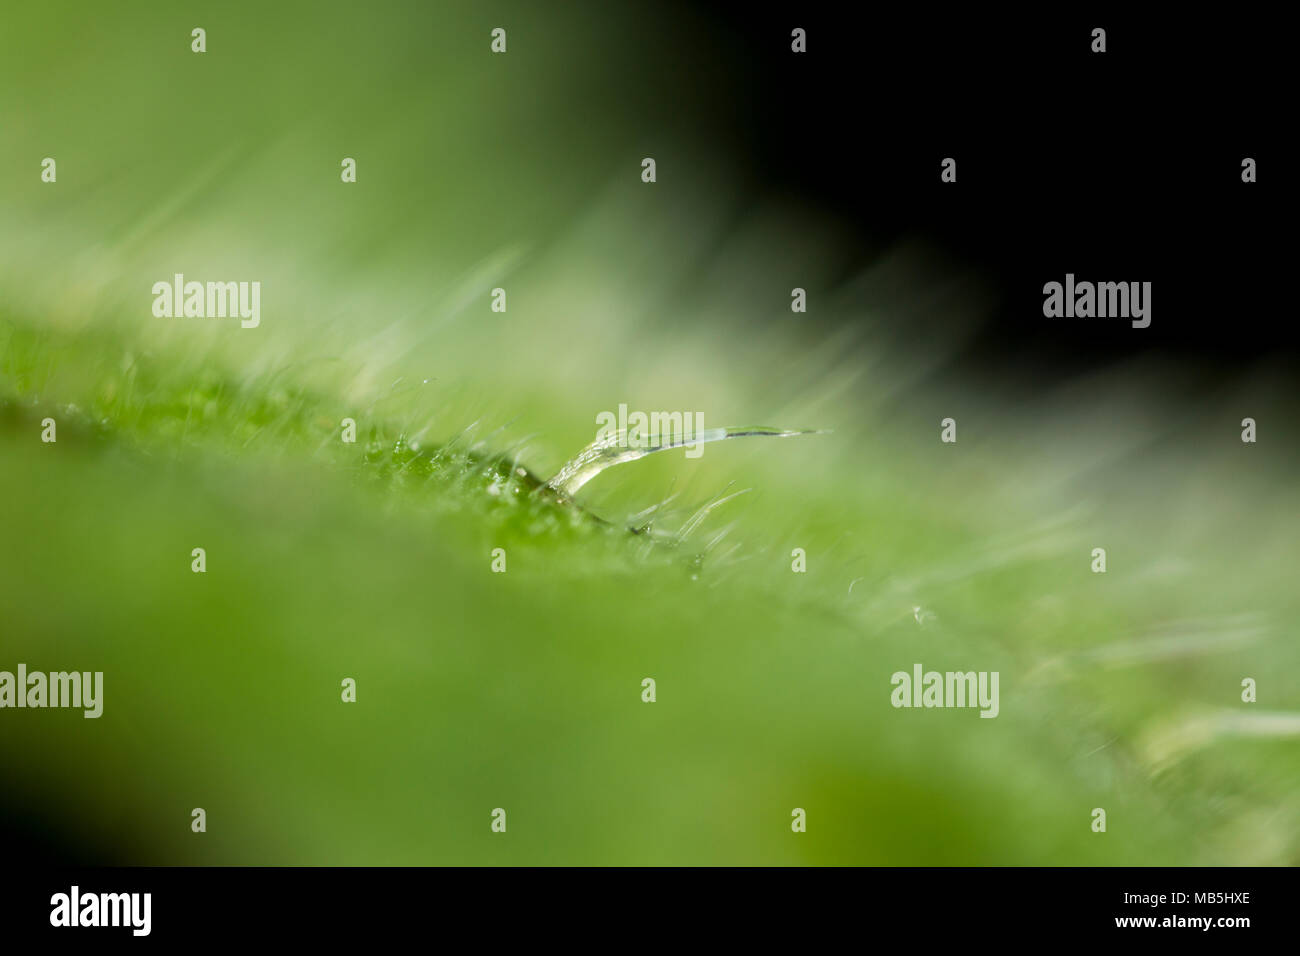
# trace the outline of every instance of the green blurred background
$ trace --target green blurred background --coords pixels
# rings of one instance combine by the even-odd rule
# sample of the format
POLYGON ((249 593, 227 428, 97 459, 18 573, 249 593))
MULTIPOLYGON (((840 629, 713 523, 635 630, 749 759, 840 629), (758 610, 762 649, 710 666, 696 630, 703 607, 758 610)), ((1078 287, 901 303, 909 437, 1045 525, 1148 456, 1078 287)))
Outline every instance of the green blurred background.
POLYGON ((721 120, 743 96, 732 77, 746 56, 688 7, 651 4, 132 4, 131 10, 58 2, 8 11, 0 56, 0 669, 104 671, 104 716, 57 710, 0 711, 3 827, 37 859, 137 864, 1290 864, 1300 861, 1300 655, 1294 639, 1298 499, 1289 383, 1266 366, 1207 390, 1193 363, 1122 362, 1031 395, 949 362, 970 328, 999 307, 985 281, 923 237, 875 248, 832 212, 767 189, 721 120), (830 428, 830 435, 709 445, 697 462, 673 452, 609 471, 582 492, 583 513, 523 500, 464 454, 504 455, 546 477, 595 436, 595 415, 625 402, 633 409, 703 411, 705 424, 830 428), (928 669, 1000 671, 1001 715, 891 708, 889 676, 919 661, 928 669), (152 317, 151 285, 179 271, 192 279, 262 282, 262 323, 152 317), (622 532, 629 516, 664 501, 657 540, 622 532), (816 318, 788 311, 793 286, 808 288, 816 318), (939 419, 957 418, 958 444, 939 443, 939 419), (694 525, 690 518, 715 497, 744 490, 694 525), (1259 444, 1239 441, 1243 416, 1260 421, 1259 444), (1241 678, 1259 681, 1259 703, 1240 702, 1241 678), (1091 574, 1091 548, 1107 548, 1109 572, 1091 574), (508 29, 508 53, 488 52, 495 26, 508 29), (657 159, 658 183, 640 182, 641 157, 657 159), (343 417, 358 421, 357 445, 338 440, 343 417), (39 441, 43 417, 58 419, 58 443, 39 441), (1092 807, 1108 810, 1108 833, 1090 832, 1092 807), (342 157, 357 159, 358 182, 339 182, 342 157), (58 183, 39 181, 44 156, 57 159, 58 183), (808 833, 790 832, 792 808, 808 811, 808 833), (207 810, 207 833, 190 832, 191 808, 207 810), (207 29, 207 53, 189 51, 193 27, 207 29), (807 550, 808 573, 791 573, 791 549, 807 550), (489 831, 494 807, 507 809, 507 834, 489 831), (192 548, 207 549, 207 573, 190 572, 192 548), (507 312, 490 311, 490 289, 507 289, 507 312), (357 680, 357 703, 340 702, 342 678, 357 680), (489 572, 496 547, 507 549, 508 573, 489 572), (642 678, 657 680, 657 702, 641 703, 642 678))

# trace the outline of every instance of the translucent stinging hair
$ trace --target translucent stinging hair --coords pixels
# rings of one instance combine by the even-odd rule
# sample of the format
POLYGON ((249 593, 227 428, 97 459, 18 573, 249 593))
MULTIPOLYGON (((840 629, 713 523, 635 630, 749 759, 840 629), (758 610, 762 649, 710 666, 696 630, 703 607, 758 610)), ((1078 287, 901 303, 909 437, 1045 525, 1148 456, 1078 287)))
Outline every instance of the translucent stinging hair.
POLYGON ((665 439, 641 439, 635 444, 628 442, 628 429, 620 430, 588 445, 558 471, 543 487, 563 500, 569 500, 589 481, 608 468, 645 457, 656 452, 734 438, 751 437, 765 437, 780 438, 823 433, 817 430, 791 430, 760 426, 733 426, 720 428, 704 429, 688 437, 684 434, 677 434, 665 439))

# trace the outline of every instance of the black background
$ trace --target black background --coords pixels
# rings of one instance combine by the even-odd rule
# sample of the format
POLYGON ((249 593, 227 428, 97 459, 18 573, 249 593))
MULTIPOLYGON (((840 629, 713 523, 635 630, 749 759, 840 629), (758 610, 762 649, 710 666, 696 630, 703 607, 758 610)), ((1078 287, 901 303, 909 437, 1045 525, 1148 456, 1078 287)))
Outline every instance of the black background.
POLYGON ((839 212, 879 248, 900 237, 924 235, 979 272, 997 291, 999 306, 983 323, 963 360, 1022 375, 1061 374, 1144 354, 1193 359, 1231 373, 1264 356, 1294 360, 1300 341, 1281 294, 1290 273, 1280 191, 1288 173, 1274 144, 1287 122, 1280 71, 1285 30, 1244 8, 1239 16, 1123 13, 1094 6, 1083 12, 950 12, 925 6, 881 10, 874 5, 818 4, 759 5, 719 0, 704 5, 717 43, 737 52, 746 73, 737 93, 710 115, 742 149, 754 181, 839 212), (1042 315, 1043 283, 1063 280, 1068 271, 1082 281, 1152 281, 1152 325, 1135 330, 1125 320, 1049 320, 1042 315), (808 31, 808 53, 792 54, 789 34, 796 25, 808 31), (958 161, 957 183, 940 182, 940 161, 949 155, 958 161), (1241 162, 1247 155, 1257 160, 1259 182, 1243 184, 1241 162), (1093 27, 1107 29, 1107 53, 1091 53, 1093 27))
POLYGON ((231 868, 169 869, 42 870, 0 879, 0 915, 8 942, 98 947, 108 945, 171 947, 199 939, 211 945, 286 940, 333 950, 345 941, 365 944, 416 939, 430 944, 481 945, 516 939, 549 948, 582 940, 606 949, 621 945, 672 950, 716 943, 732 949, 743 939, 771 949, 776 939, 819 950, 842 942, 866 946, 896 943, 919 952, 953 944, 960 950, 1036 941, 1129 939, 1131 947, 1252 949, 1287 932, 1295 873, 1285 869, 1232 870, 1199 868, 1097 869, 898 869, 883 873, 727 869, 723 872, 626 870, 615 874, 573 870, 544 874, 463 869, 454 874, 418 869, 231 868), (81 892, 151 892, 151 935, 137 939, 125 928, 51 928, 51 895, 68 892, 75 883, 81 892), (1173 892, 1249 892, 1248 901, 1222 904, 1125 905, 1123 895, 1173 892), (1248 917, 1250 927, 1177 928, 1115 927, 1115 917, 1248 917))

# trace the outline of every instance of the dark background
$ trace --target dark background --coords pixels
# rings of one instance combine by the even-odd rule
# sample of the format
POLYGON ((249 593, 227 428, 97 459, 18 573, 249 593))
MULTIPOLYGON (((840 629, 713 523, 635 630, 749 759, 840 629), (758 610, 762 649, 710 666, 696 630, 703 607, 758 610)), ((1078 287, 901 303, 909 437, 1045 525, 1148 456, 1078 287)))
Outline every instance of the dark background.
MULTIPOLYGON (((962 360, 1016 376, 1056 376, 1144 353, 1189 358, 1231 374, 1266 356, 1294 362, 1300 337, 1279 303, 1288 271, 1282 259, 1280 189, 1287 172, 1273 144, 1285 122, 1279 81, 1281 26, 1261 17, 1156 16, 1114 12, 952 13, 926 6, 903 11, 837 4, 758 5, 718 0, 700 6, 715 29, 713 41, 735 52, 745 74, 737 93, 705 112, 743 151, 751 177, 765 189, 790 193, 847 216, 873 247, 907 236, 925 235, 979 272, 996 290, 1001 304, 982 324, 962 360), (1042 315, 1042 285, 1071 272, 1081 281, 1152 281, 1152 325, 1134 330, 1125 319, 1049 320, 1042 315), (808 30, 808 53, 790 52, 790 32, 796 25, 808 30), (957 183, 940 182, 940 161, 949 155, 958 161, 957 183), (1259 183, 1241 182, 1241 160, 1257 160, 1259 183), (1107 29, 1107 53, 1091 53, 1092 28, 1107 29)), ((730 89, 733 78, 716 77, 713 90, 730 89)))

